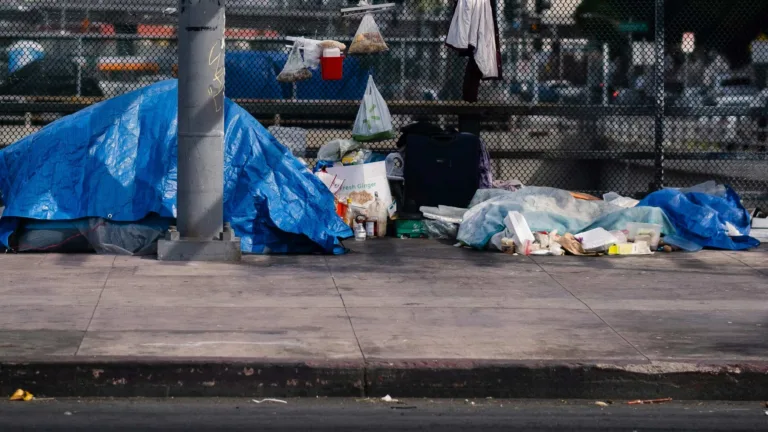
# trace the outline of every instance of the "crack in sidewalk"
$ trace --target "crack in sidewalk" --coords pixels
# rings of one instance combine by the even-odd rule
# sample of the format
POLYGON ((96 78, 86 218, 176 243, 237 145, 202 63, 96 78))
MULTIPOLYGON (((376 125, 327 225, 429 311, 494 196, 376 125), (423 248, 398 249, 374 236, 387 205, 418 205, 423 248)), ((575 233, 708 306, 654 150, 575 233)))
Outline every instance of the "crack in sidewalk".
POLYGON ((336 290, 348 319, 351 329, 361 355, 363 362, 362 375, 363 373, 363 396, 367 398, 369 393, 368 382, 368 365, 367 360, 358 336, 357 334, 346 304, 342 294, 337 284, 334 274, 327 257, 323 257, 327 269, 336 290))
POLYGON ((93 309, 92 314, 87 325, 85 330, 83 331, 83 335, 81 340, 75 352, 74 356, 78 356, 87 335, 96 312, 98 308, 110 276, 112 272, 115 268, 114 264, 118 256, 115 256, 102 284, 101 288, 96 304, 93 309))

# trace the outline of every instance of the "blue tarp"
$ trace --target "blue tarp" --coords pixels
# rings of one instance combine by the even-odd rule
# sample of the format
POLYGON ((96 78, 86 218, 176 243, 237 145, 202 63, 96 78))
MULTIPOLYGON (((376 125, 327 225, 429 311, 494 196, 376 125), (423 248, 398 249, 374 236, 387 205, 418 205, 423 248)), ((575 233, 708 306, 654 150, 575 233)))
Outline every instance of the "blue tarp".
MULTIPOLYGON (((293 95, 293 85, 288 83, 280 83, 275 79, 284 66, 288 56, 288 52, 268 51, 228 51, 225 58, 226 63, 227 95, 232 98, 273 99, 290 99, 293 95)), ((361 67, 359 59, 352 57, 347 57, 344 61, 343 79, 336 81, 322 81, 320 70, 312 70, 312 79, 296 83, 296 99, 327 100, 361 100, 368 80, 368 71, 361 67)))
POLYGON ((367 84, 369 74, 369 70, 362 68, 358 59, 354 57, 346 57, 343 62, 343 79, 335 81, 323 81, 320 69, 312 71, 313 75, 311 79, 297 83, 297 99, 322 100, 362 100, 367 84))
POLYGON ((726 186, 722 196, 704 192, 682 191, 674 189, 664 189, 651 193, 640 202, 637 207, 658 207, 662 209, 676 228, 679 237, 705 247, 732 250, 743 250, 758 246, 761 242, 749 236, 751 219, 746 209, 741 205, 739 197, 734 190, 726 186), (739 232, 742 236, 728 236, 729 230, 728 223, 739 232))
POLYGON ((276 79, 280 69, 276 69, 276 57, 282 53, 272 52, 244 51, 228 51, 225 56, 227 95, 232 98, 269 99, 282 99, 287 96, 285 90, 276 79))
MULTIPOLYGON (((175 217, 177 140, 176 134, 177 88, 175 80, 162 82, 97 104, 60 120, 0 151, 0 192, 6 207, 0 222, 0 240, 8 247, 8 238, 15 226, 15 217, 43 220, 70 220, 88 217, 100 217, 117 221, 137 221, 152 213, 165 217, 175 217)), ((335 213, 333 197, 329 190, 242 108, 227 99, 225 107, 224 215, 241 238, 242 251, 252 253, 301 253, 317 251, 338 252, 343 250, 338 239, 351 236, 352 232, 335 213)))

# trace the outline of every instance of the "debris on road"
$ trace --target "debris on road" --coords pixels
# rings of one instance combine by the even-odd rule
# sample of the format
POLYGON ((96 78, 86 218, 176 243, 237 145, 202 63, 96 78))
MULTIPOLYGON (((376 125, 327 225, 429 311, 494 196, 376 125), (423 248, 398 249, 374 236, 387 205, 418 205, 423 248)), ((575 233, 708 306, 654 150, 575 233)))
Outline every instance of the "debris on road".
POLYGON ((391 396, 387 394, 387 395, 381 398, 381 400, 384 402, 393 403, 397 403, 400 401, 397 399, 395 399, 391 397, 391 396))
POLYGON ((635 400, 627 402, 628 405, 655 404, 670 402, 674 399, 671 398, 659 398, 661 399, 639 400, 635 400))
POLYGON ((17 389, 15 393, 8 399, 11 401, 30 401, 34 399, 34 395, 33 394, 22 389, 17 389))
POLYGON ((255 403, 259 404, 263 403, 268 402, 278 403, 287 404, 287 401, 277 399, 267 398, 266 399, 260 400, 253 399, 252 401, 255 403))
POLYGON ((610 404, 606 402, 602 401, 597 401, 596 400, 595 405, 602 407, 608 407, 610 404))

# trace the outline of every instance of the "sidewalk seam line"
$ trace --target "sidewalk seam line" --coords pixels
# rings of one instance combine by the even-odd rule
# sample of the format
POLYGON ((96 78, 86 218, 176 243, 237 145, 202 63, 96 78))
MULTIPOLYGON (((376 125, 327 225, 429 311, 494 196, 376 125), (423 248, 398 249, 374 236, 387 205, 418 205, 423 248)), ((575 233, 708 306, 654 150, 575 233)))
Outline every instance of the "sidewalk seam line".
POLYGON ((102 285, 96 304, 93 309, 92 314, 87 325, 82 337, 81 341, 74 355, 75 357, 79 355, 80 350, 89 330, 97 309, 99 305, 110 276, 112 271, 115 268, 114 263, 116 260, 117 256, 115 256, 102 285))
POLYGON ((539 268, 546 274, 559 286, 564 290, 569 293, 572 297, 581 303, 601 321, 609 328, 618 336, 623 340, 630 346, 647 361, 650 363, 653 363, 651 359, 647 356, 621 334, 602 317, 585 302, 577 296, 556 279, 556 278, 544 269, 539 263, 533 260, 539 268))
POLYGON ((740 259, 734 256, 733 256, 721 251, 721 254, 726 256, 729 258, 738 262, 744 266, 757 273, 758 275, 763 276, 765 275, 761 269, 755 268, 748 264, 744 262, 740 259))
POLYGON ((324 256, 323 259, 326 265, 327 271, 328 271, 341 302, 348 319, 353 335, 360 351, 363 363, 362 366, 362 397, 369 397, 368 380, 368 372, 367 361, 359 339, 356 333, 356 331, 342 294, 336 282, 335 277, 328 261, 327 257, 324 256))
MULTIPOLYGON (((335 277, 326 257, 323 257, 328 271, 341 302, 347 316, 349 323, 362 357, 364 366, 363 371, 365 375, 367 368, 367 361, 359 339, 356 333, 356 331, 342 294, 336 282, 335 277)), ((364 387, 365 389, 365 382, 364 387)))

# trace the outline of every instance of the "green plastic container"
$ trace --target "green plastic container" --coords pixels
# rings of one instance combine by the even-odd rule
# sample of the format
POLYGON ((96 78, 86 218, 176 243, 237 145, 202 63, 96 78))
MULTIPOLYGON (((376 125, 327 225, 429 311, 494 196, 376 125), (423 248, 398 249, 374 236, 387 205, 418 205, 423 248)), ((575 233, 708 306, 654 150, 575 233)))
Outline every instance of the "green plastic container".
POLYGON ((396 237, 403 238, 401 237, 414 238, 427 237, 427 232, 425 224, 422 220, 398 219, 395 222, 395 233, 396 237))

